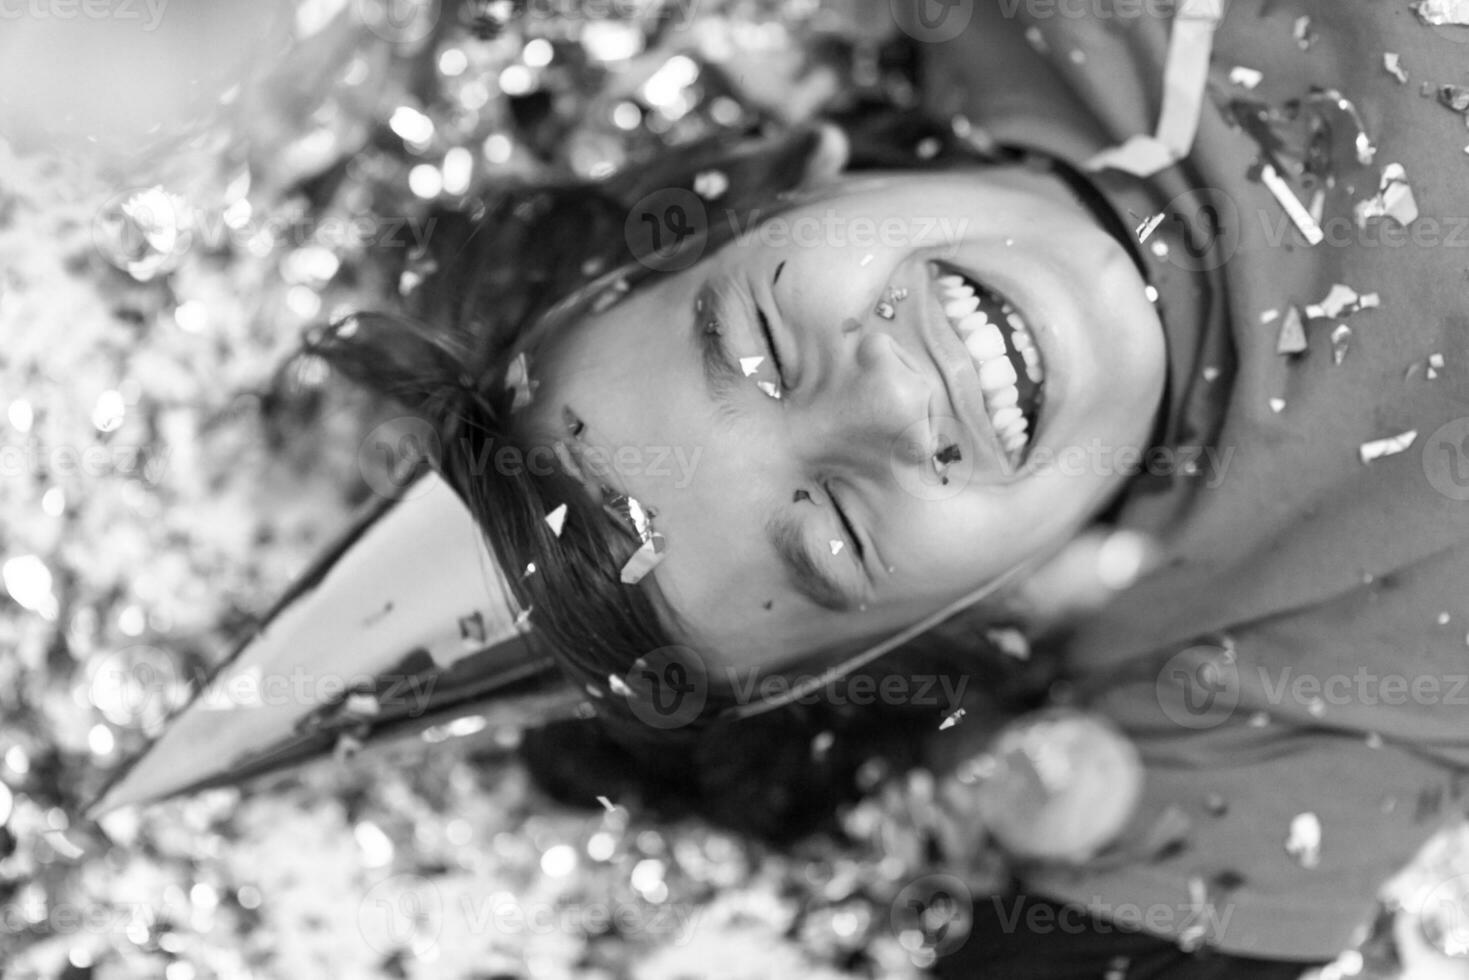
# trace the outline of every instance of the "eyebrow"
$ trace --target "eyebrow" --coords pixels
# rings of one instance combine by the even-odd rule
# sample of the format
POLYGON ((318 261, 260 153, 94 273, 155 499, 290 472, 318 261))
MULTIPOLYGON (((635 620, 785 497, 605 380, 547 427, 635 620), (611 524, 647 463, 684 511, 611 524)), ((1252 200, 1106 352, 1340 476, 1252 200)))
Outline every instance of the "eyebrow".
POLYGON ((850 587, 840 581, 828 564, 817 559, 812 553, 806 536, 802 534, 800 521, 786 514, 776 513, 767 520, 766 529, 770 541, 786 569, 788 581, 796 590, 819 606, 836 611, 850 610, 858 604, 850 587))

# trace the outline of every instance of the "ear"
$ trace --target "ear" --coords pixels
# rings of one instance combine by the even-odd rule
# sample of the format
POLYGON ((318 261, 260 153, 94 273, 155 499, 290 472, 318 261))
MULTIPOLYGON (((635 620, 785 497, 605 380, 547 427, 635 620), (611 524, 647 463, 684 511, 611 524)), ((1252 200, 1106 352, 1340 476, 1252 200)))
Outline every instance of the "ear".
POLYGON ((815 124, 819 142, 807 162, 801 182, 802 187, 815 187, 830 182, 840 175, 846 166, 850 155, 850 144, 845 132, 835 124, 824 122, 815 124))
POLYGON ((1068 542, 1028 576, 1005 591, 1002 603, 1038 633, 1067 620, 1101 608, 1157 566, 1161 551, 1152 539, 1136 531, 1095 528, 1083 532, 1068 542))

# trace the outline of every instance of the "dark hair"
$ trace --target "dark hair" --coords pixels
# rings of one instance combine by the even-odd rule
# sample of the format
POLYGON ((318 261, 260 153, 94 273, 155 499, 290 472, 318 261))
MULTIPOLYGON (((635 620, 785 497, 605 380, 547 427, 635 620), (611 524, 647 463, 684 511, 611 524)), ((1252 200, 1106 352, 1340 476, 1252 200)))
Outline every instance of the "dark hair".
MULTIPOLYGON (((307 345, 341 372, 429 419, 441 437, 438 468, 474 514, 520 605, 529 609, 535 636, 573 681, 595 697, 601 726, 558 725, 530 735, 525 744, 547 785, 584 801, 596 795, 587 783, 601 779, 609 795, 625 795, 624 773, 652 800, 689 802, 708 814, 778 837, 798 832, 852 790, 855 771, 873 752, 912 762, 915 732, 935 730, 943 714, 937 707, 868 706, 856 711, 817 700, 738 722, 714 719, 726 702, 713 695, 702 717, 674 731, 657 731, 637 720, 622 697, 609 691, 609 677, 622 678, 637 659, 679 642, 642 590, 622 584, 619 571, 637 544, 572 477, 557 467, 496 472, 475 464, 503 445, 528 453, 543 442, 510 407, 511 393, 501 385, 512 346, 554 306, 613 269, 653 274, 633 261, 650 253, 627 215, 644 196, 670 187, 693 192, 699 175, 715 170, 724 178, 719 211, 737 220, 708 222, 706 252, 758 212, 767 216, 802 180, 823 143, 818 129, 714 136, 629 167, 604 182, 499 188, 491 197, 434 212, 429 251, 410 259, 425 277, 398 313, 356 315, 323 331, 307 345), (564 503, 569 513, 559 537, 546 525, 545 514, 564 503), (811 752, 811 737, 831 731, 833 751, 811 752), (578 778, 569 778, 566 760, 592 757, 603 764, 574 766, 578 778)), ((847 169, 935 169, 999 159, 972 134, 913 112, 857 104, 838 122, 850 146, 847 169)), ((1042 681, 983 653, 983 634, 938 632, 879 662, 880 673, 928 671, 976 681, 970 703, 997 704, 1011 692, 1036 691, 1042 681)))

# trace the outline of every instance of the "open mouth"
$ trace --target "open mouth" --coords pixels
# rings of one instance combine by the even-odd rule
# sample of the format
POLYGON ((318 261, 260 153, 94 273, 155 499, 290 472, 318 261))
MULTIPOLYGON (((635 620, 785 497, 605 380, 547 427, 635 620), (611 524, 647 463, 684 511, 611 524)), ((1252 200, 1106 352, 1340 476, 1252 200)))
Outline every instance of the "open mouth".
POLYGON ((1012 465, 1018 465, 1026 455, 1036 431, 1044 392, 1045 372, 1043 360, 1024 317, 1006 297, 968 275, 944 264, 932 263, 933 287, 948 322, 962 341, 977 369, 986 413, 1012 465))

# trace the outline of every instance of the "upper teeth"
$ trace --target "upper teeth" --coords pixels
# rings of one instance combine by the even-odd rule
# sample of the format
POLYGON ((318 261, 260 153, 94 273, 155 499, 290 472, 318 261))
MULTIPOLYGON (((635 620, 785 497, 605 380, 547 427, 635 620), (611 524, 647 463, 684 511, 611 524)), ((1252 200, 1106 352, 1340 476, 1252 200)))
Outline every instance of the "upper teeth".
MULTIPOLYGON (((959 275, 938 276, 937 285, 945 316, 960 336, 977 367, 985 408, 1005 450, 1013 460, 1017 459, 1030 440, 1029 423, 1019 407, 1019 394, 1016 369, 1007 355, 1004 336, 999 325, 990 321, 971 285, 959 275)), ((1045 375, 1032 337, 1020 313, 1007 304, 1001 310, 1031 382, 1040 383, 1045 375)))

